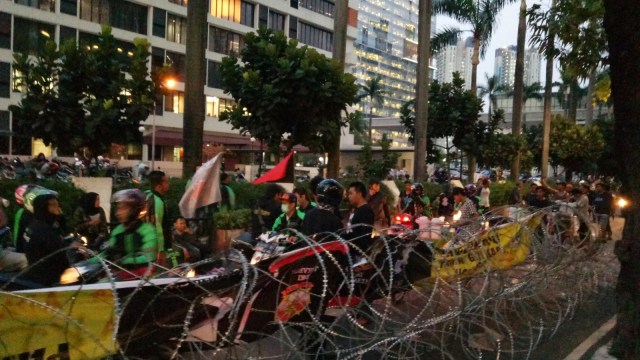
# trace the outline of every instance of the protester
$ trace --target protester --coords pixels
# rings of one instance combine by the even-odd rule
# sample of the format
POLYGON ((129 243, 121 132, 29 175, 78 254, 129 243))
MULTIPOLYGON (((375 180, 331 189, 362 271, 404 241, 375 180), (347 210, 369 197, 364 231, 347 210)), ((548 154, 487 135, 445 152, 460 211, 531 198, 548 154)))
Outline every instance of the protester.
POLYGON ((304 213, 306 213, 313 208, 317 206, 317 203, 313 202, 310 197, 308 191, 303 187, 296 187, 293 192, 297 195, 298 210, 304 213))
POLYGON ((460 214, 460 218, 453 225, 458 229, 458 233, 461 239, 466 239, 480 231, 481 228, 479 222, 474 220, 479 216, 475 203, 467 196, 467 191, 462 188, 454 188, 452 193, 456 206, 456 211, 460 214))
POLYGON ((410 214, 417 218, 424 215, 427 216, 431 216, 431 204, 430 200, 428 196, 424 195, 424 186, 420 183, 416 183, 411 186, 411 197, 409 202, 402 212, 410 214))
POLYGON ((229 186, 231 179, 229 175, 225 173, 221 173, 220 178, 220 184, 221 196, 222 198, 219 204, 219 211, 225 212, 230 210, 234 210, 236 206, 236 197, 235 193, 231 187, 229 186))
POLYGON ((518 180, 510 194, 509 200, 509 204, 512 205, 516 205, 518 206, 523 204, 522 194, 523 182, 519 180, 518 180))
MULTIPOLYGON (((17 253, 24 253, 25 242, 24 241, 24 233, 27 227, 33 218, 33 208, 28 209, 25 204, 25 198, 29 192, 42 187, 35 185, 21 185, 16 189, 14 194, 16 203, 19 207, 14 216, 13 239, 13 245, 17 253)), ((29 202, 32 202, 33 197, 30 197, 29 202)))
POLYGON ((374 222, 374 214, 373 210, 366 200, 366 196, 367 190, 365 186, 361 181, 353 182, 349 185, 348 196, 349 203, 352 207, 343 236, 345 239, 350 240, 352 244, 360 250, 351 249, 351 252, 356 255, 359 255, 370 247, 372 243, 371 235, 374 222))
MULTIPOLYGON (((119 223, 111 232, 107 247, 99 256, 114 262, 127 270, 114 272, 114 276, 119 279, 124 280, 150 275, 154 269, 153 263, 158 260, 158 231, 150 222, 143 222, 144 213, 148 202, 147 194, 137 189, 127 189, 116 192, 113 196, 113 202, 117 208, 115 213, 119 223)), ((95 262, 97 258, 89 260, 95 262)))
POLYGON ((275 221, 272 228, 272 231, 280 232, 289 229, 289 242, 294 243, 297 241, 297 235, 296 231, 299 232, 302 230, 302 224, 306 214, 297 209, 297 197, 295 193, 284 193, 281 198, 281 207, 282 213, 275 221))
POLYGON ((490 192, 491 194, 490 187, 491 183, 489 179, 485 178, 483 179, 482 180, 482 186, 479 190, 479 196, 482 204, 481 205, 481 206, 485 212, 486 211, 490 208, 490 192))
POLYGON ((374 226, 377 230, 381 230, 389 227, 390 223, 390 214, 387 202, 386 196, 380 192, 380 181, 376 179, 370 181, 369 186, 369 196, 367 201, 372 208, 374 212, 375 218, 374 222, 374 226))
POLYGON ((252 238, 255 239, 261 234, 272 230, 274 222, 282 213, 281 206, 281 197, 285 192, 283 188, 276 184, 268 184, 265 190, 263 197, 259 200, 252 214, 252 238))
POLYGON ((184 261, 193 262, 201 260, 208 256, 209 252, 206 246, 198 241, 189 227, 185 218, 181 216, 178 216, 173 223, 172 242, 174 250, 181 254, 184 261))
POLYGON ((78 234, 86 238, 88 247, 93 250, 99 250, 102 241, 106 241, 108 233, 108 226, 104 210, 100 205, 100 198, 98 194, 94 192, 88 192, 83 195, 78 206, 74 212, 72 219, 72 226, 78 234))
POLYGON ((596 185, 593 201, 594 210, 596 214, 602 237, 610 240, 611 238, 610 217, 613 211, 613 197, 609 189, 609 185, 604 183, 598 182, 596 185))
POLYGON ((327 239, 326 233, 334 233, 342 228, 342 222, 339 217, 334 214, 341 203, 344 189, 340 183, 333 179, 326 179, 319 183, 316 190, 318 206, 306 213, 303 222, 302 230, 303 234, 313 237, 317 241, 322 241, 327 239))
POLYGON ((553 202, 547 199, 546 192, 545 188, 541 186, 535 186, 535 191, 534 196, 529 198, 528 203, 530 207, 541 209, 553 205, 553 202))
POLYGON ((398 204, 398 212, 401 213, 407 208, 409 204, 412 200, 413 191, 412 190, 412 186, 413 184, 409 181, 405 181, 404 184, 404 191, 400 193, 398 204))
POLYGON ((33 193, 33 219, 27 227, 24 234, 25 244, 25 252, 29 266, 23 277, 29 280, 46 287, 54 285, 59 282, 60 276, 71 265, 65 249, 70 245, 78 247, 78 243, 68 244, 64 241, 65 230, 62 224, 62 212, 58 200, 58 193, 45 189, 36 189, 33 193))
POLYGON ((163 196, 170 190, 170 184, 168 178, 164 172, 155 170, 149 173, 148 179, 151 189, 146 191, 147 207, 147 212, 145 217, 145 221, 153 225, 156 231, 156 236, 158 256, 158 262, 164 265, 166 260, 166 250, 171 248, 171 225, 169 219, 168 209, 163 196))

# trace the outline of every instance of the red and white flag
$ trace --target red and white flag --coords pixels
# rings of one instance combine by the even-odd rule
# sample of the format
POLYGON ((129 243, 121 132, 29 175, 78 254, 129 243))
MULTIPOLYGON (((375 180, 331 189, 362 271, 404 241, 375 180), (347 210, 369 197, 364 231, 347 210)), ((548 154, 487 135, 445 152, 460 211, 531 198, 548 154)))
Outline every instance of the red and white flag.
POLYGON ((220 177, 222 158, 222 154, 220 153, 200 167, 193 176, 190 184, 180 201, 179 206, 182 216, 188 219, 195 217, 196 209, 205 206, 215 203, 220 201, 222 197, 220 189, 220 177))

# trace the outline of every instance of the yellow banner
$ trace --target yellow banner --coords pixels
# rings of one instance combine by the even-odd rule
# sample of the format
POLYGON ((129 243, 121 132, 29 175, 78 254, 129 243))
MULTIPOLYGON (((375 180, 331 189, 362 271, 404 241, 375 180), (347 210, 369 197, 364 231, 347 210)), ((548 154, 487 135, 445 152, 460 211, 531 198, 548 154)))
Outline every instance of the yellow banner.
POLYGON ((516 222, 503 225, 489 229, 485 234, 473 238, 461 245, 447 250, 436 252, 432 267, 432 277, 445 277, 469 275, 478 270, 485 269, 494 269, 498 270, 510 268, 524 261, 529 254, 531 243, 530 229, 536 228, 540 221, 540 216, 535 215, 522 223, 516 222))
POLYGON ((109 290, 81 290, 77 291, 41 292, 0 292, 0 358, 59 359, 96 359, 116 353, 116 345, 114 339, 115 301, 113 292, 109 290))

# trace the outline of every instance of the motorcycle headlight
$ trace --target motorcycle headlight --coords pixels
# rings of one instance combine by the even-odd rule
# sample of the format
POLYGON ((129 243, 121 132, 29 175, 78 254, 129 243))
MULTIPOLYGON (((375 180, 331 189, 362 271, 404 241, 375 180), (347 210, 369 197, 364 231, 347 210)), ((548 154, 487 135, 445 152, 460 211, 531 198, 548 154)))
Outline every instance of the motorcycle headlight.
POLYGON ((81 275, 77 268, 75 267, 71 267, 66 269, 63 273, 60 278, 60 284, 65 285, 72 284, 78 282, 80 279, 81 275))

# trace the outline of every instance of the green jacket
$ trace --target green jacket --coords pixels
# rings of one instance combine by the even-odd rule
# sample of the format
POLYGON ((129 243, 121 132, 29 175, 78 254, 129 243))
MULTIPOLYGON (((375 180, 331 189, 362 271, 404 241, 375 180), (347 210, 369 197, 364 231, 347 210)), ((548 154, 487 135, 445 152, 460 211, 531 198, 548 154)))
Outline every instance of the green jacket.
POLYGON ((16 246, 18 241, 18 237, 21 232, 20 231, 20 225, 23 214, 25 210, 25 208, 24 207, 20 207, 15 214, 14 220, 13 233, 13 243, 14 247, 16 246))
MULTIPOLYGON (((134 230, 128 232, 123 224, 119 224, 111 233, 108 243, 108 248, 98 256, 120 263, 123 265, 142 265, 154 262, 157 258, 157 241, 155 228, 149 223, 142 223, 134 230)), ((95 257, 93 262, 98 261, 95 257)))
POLYGON ((171 247, 170 226, 168 218, 166 217, 167 213, 167 206, 162 196, 158 193, 151 190, 146 190, 147 198, 147 214, 144 220, 155 227, 157 242, 157 251, 162 252, 171 247))
POLYGON ((294 214, 290 219, 287 219, 285 213, 282 214, 276 219, 272 228, 272 231, 279 231, 284 229, 289 228, 295 229, 299 231, 301 230, 302 222, 306 214, 298 209, 297 208, 294 214))

